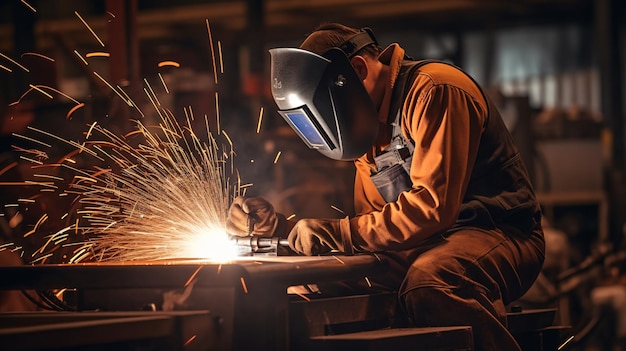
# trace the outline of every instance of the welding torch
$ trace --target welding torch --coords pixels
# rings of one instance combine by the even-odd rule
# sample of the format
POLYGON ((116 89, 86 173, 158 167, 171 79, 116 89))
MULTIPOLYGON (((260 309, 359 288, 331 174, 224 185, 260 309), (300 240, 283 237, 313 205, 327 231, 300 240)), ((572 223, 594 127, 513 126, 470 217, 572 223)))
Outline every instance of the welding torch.
POLYGON ((241 237, 233 237, 230 239, 236 243, 240 256, 251 256, 256 255, 275 256, 287 254, 289 250, 289 245, 288 240, 284 238, 274 237, 249 236, 241 237))

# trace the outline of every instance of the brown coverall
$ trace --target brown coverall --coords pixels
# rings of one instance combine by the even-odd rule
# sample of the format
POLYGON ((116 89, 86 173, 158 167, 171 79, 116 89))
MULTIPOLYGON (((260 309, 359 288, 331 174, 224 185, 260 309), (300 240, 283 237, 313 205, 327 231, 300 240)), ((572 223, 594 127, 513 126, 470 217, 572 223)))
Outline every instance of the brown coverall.
POLYGON ((413 189, 401 193, 395 202, 385 202, 369 177, 377 169, 372 158, 389 144, 388 123, 395 115, 390 106, 394 84, 403 62, 404 49, 393 43, 378 58, 391 67, 391 74, 382 104, 378 109, 381 132, 377 142, 371 151, 356 161, 355 198, 356 217, 350 219, 352 239, 356 250, 383 252, 391 258, 393 270, 380 284, 399 291, 399 302, 414 326, 472 325, 476 350, 514 350, 519 348, 506 328, 506 314, 505 305, 520 297, 531 285, 540 271, 544 257, 544 243, 540 210, 524 164, 499 114, 473 80, 455 67, 442 63, 431 63, 421 67, 403 104, 401 120, 404 136, 415 144, 410 173, 413 189))

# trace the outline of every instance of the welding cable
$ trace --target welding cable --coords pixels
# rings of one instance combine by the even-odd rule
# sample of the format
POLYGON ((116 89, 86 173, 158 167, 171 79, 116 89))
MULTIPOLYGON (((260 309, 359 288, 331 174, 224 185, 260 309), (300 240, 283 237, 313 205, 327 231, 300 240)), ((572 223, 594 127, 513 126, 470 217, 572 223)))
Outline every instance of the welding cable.
POLYGON ((43 303, 39 300, 33 297, 29 292, 25 290, 21 290, 22 293, 27 299, 38 307, 45 310, 56 310, 48 305, 43 303))
POLYGON ((76 311, 75 307, 71 306, 57 297, 55 293, 47 290, 39 291, 38 292, 39 297, 51 306, 53 310, 62 311, 76 311))
POLYGON ((56 304, 45 291, 37 291, 37 294, 41 301, 47 305, 49 310, 59 311, 63 311, 64 310, 60 307, 56 305, 56 304))

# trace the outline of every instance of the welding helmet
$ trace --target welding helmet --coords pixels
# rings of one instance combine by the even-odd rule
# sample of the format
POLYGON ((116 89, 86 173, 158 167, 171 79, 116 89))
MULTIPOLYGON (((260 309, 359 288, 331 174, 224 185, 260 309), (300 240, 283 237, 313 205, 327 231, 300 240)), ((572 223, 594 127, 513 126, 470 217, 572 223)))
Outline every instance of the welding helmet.
POLYGON ((355 159, 366 153, 373 144, 378 132, 378 123, 377 112, 373 102, 351 64, 349 57, 366 45, 376 42, 370 32, 363 31, 339 47, 332 48, 322 55, 298 48, 277 48, 269 50, 271 58, 271 90, 280 114, 309 147, 332 159, 346 161, 355 159))

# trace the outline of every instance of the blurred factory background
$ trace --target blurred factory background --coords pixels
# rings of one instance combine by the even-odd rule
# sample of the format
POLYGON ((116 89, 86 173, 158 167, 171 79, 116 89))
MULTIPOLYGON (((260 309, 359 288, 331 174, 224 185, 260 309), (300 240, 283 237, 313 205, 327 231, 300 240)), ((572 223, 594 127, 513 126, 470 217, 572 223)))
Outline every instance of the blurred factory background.
MULTIPOLYGON (((83 133, 86 123, 97 121, 114 130, 128 131, 130 118, 137 118, 93 72, 134 93, 138 105, 151 106, 143 91, 146 81, 158 83, 160 73, 170 90, 160 101, 181 117, 191 108, 196 116, 208 115, 222 129, 231 137, 243 183, 253 183, 247 193, 270 198, 280 212, 299 217, 341 217, 352 213, 352 165, 330 160, 307 148, 276 113, 269 91, 268 48, 296 45, 321 22, 335 21, 357 27, 371 26, 382 46, 398 41, 412 57, 444 59, 462 67, 491 92, 516 138, 529 167, 547 218, 548 252, 544 281, 528 304, 558 304, 561 321, 580 326, 594 319, 597 305, 610 305, 612 339, 626 338, 626 290, 621 253, 626 217, 626 4, 621 0, 263 0, 54 0, 13 0, 0 3, 0 51, 30 68, 27 73, 0 57, 0 65, 14 68, 11 72, 0 68, 0 106, 3 165, 11 160, 12 134, 32 124, 70 138, 72 133, 83 133), (31 95, 19 100, 31 83, 47 85, 89 105, 68 118, 67 114, 73 105, 68 99, 31 95), (107 52, 110 57, 90 57, 86 66, 76 53, 107 52), (158 67, 164 61, 176 61, 181 67, 158 67), (81 16, 103 42, 102 46, 81 20, 81 16), (208 38, 219 43, 219 52, 212 51, 208 38), (257 124, 261 110, 264 115, 259 133, 257 124), (55 59, 51 60, 24 53, 37 53, 55 59)), ((6 200, 24 189, 0 188, 6 200)), ((49 210, 64 211, 63 207, 51 202, 49 210)))

